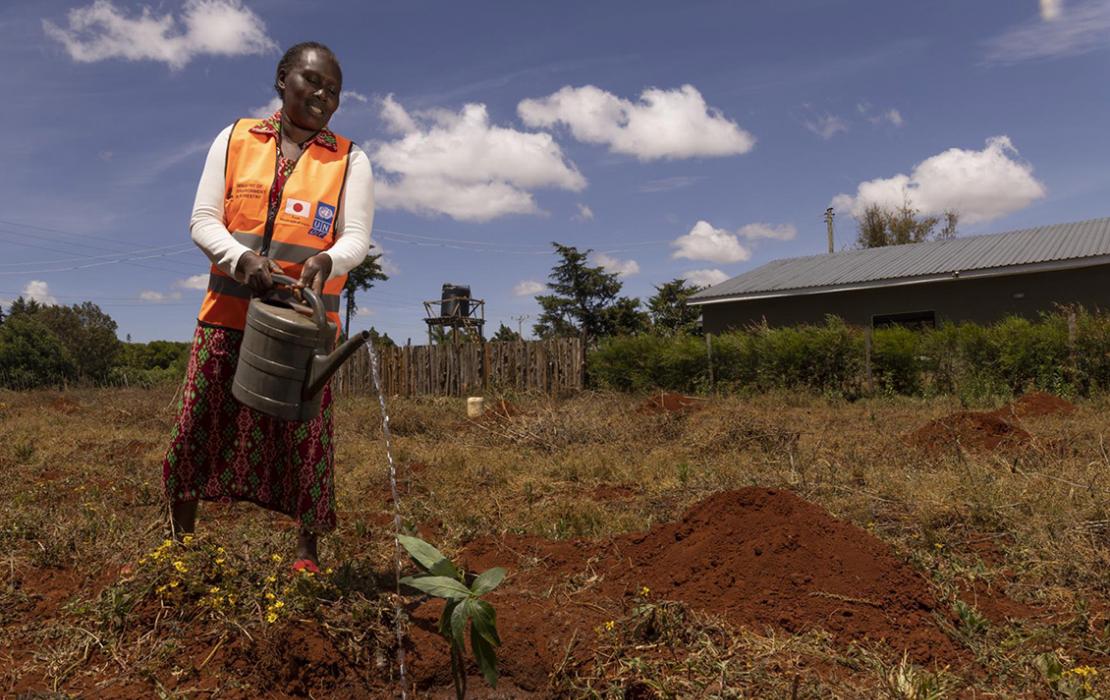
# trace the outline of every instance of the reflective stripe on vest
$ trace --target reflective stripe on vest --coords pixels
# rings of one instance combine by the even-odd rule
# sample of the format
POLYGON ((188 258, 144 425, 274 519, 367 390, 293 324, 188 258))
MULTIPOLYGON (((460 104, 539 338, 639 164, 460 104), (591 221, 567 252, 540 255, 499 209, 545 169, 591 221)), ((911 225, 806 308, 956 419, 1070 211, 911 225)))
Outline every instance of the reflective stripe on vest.
MULTIPOLYGON (((224 224, 236 240, 258 254, 267 249, 267 256, 279 264, 285 275, 299 279, 304 262, 313 255, 325 251, 334 244, 336 219, 346 177, 351 141, 337 135, 337 152, 312 142, 304 151, 283 187, 276 215, 267 227, 269 195, 274 180, 277 161, 277 143, 270 137, 249 132, 261 120, 243 119, 235 123, 229 138, 225 179, 224 224)), ((244 329, 247 308, 251 294, 249 288, 228 276, 213 265, 210 270, 209 286, 198 317, 201 322, 240 330, 244 329)), ((325 281, 323 299, 329 319, 339 327, 339 299, 348 276, 342 275, 325 281)))

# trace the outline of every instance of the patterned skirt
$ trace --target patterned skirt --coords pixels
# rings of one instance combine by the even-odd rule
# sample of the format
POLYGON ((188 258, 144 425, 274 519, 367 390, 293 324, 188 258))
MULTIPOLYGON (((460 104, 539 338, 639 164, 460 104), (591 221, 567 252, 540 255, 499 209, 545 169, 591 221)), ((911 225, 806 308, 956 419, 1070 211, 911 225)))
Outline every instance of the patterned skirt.
POLYGON ((334 460, 333 426, 330 385, 323 390, 321 415, 303 423, 268 417, 239 403, 230 392, 243 332, 198 324, 194 338, 179 407, 179 418, 171 433, 170 444, 163 465, 163 484, 171 503, 199 499, 229 502, 233 500, 249 501, 293 517, 307 530, 321 534, 335 529, 334 460))

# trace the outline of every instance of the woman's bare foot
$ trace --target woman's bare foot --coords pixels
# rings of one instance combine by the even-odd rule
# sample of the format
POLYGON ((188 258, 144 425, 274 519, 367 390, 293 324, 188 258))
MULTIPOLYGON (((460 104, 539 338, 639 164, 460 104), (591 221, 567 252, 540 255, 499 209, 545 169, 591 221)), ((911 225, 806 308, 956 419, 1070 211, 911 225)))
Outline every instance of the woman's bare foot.
POLYGON ((318 538, 316 534, 302 528, 299 533, 298 537, 296 558, 299 560, 308 560, 318 565, 318 538))
POLYGON ((197 511, 198 501, 194 499, 189 501, 181 501, 173 503, 171 507, 171 533, 174 541, 180 542, 183 536, 194 532, 197 511))

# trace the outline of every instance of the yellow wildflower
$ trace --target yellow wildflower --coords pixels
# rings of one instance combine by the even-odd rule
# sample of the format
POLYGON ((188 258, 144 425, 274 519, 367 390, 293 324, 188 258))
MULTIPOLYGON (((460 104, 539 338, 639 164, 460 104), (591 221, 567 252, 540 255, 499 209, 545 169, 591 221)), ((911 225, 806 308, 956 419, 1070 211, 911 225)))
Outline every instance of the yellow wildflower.
POLYGON ((640 591, 640 595, 645 597, 649 595, 650 593, 650 588, 646 586, 643 586, 640 591))
POLYGON ((277 563, 281 563, 283 561, 283 557, 279 554, 274 553, 276 554, 272 554, 271 558, 273 562, 277 563))
POLYGON ((165 592, 167 586, 163 584, 163 585, 158 586, 155 590, 157 594, 161 594, 165 592))
POLYGON ((328 575, 331 575, 333 572, 333 568, 329 567, 327 568, 326 568, 324 573, 328 575))
POLYGON ((615 621, 611 620, 604 622, 604 627, 606 631, 612 631, 615 627, 615 621))
POLYGON ((270 600, 274 600, 276 596, 273 592, 267 591, 265 594, 266 599, 270 600))
POLYGON ((179 581, 175 579, 176 580, 171 580, 169 584, 170 588, 175 588, 179 585, 179 581))
POLYGON ((267 623, 273 623, 277 620, 278 616, 276 613, 271 611, 272 612, 267 613, 266 618, 267 623))
POLYGON ((272 583, 276 582, 276 576, 272 575, 266 577, 265 581, 268 583, 272 583))
POLYGON ((219 593, 220 589, 218 586, 214 586, 210 587, 209 592, 211 594, 215 594, 219 593))
POLYGON ((177 560, 173 562, 174 568, 178 571, 182 573, 186 573, 188 571, 188 567, 181 560, 177 560))
POLYGON ((273 603, 272 608, 276 610, 276 609, 280 609, 284 606, 284 602, 280 600, 278 600, 273 603))
POLYGON ((187 545, 191 545, 194 539, 194 536, 190 534, 186 534, 183 538, 183 544, 187 545))
POLYGON ((234 605, 237 601, 237 597, 233 594, 228 594, 227 597, 227 601, 230 605, 234 605))

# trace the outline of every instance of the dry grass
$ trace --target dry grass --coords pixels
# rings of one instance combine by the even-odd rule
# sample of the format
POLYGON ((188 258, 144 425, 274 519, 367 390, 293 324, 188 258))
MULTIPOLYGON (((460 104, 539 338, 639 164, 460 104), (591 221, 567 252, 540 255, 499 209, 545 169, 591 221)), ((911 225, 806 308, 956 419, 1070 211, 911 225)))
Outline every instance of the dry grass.
MULTIPOLYGON (((593 640, 588 663, 568 663, 554 673, 547 693, 577 697, 831 697, 1096 697, 1108 689, 1110 642, 1110 455, 1107 397, 1084 402, 1074 416, 1025 420, 1038 443, 1016 457, 949 449, 930 454, 905 446, 900 437, 925 422, 960 408, 950 400, 877 399, 852 403, 796 394, 715 400, 700 412, 645 415, 634 396, 586 393, 560 403, 537 397, 510 397, 519 414, 468 422, 462 399, 393 400, 391 422, 404 488, 403 518, 450 554, 475 537, 511 533, 557 538, 597 537, 643 529, 678 516, 688 506, 713 491, 751 485, 787 488, 881 537, 929 579, 960 620, 948 633, 979 662, 974 669, 921 669, 881 649, 840 648, 823 635, 735 629, 680 606, 631 605, 593 640), (982 611, 975 601, 957 604, 957 595, 971 589, 983 596, 982 611), (1088 666, 1100 673, 1079 684, 1073 669, 1088 666), (989 609, 997 592, 1012 601, 1007 609, 989 609), (655 615, 654 638, 643 634, 644 615, 655 615), (1059 672, 1045 671, 1046 653, 1059 663, 1059 672)), ((336 570, 321 581, 291 581, 273 555, 291 555, 295 530, 277 516, 246 505, 202 506, 197 542, 187 550, 152 559, 166 532, 159 463, 174 418, 171 390, 92 390, 0 394, 0 696, 17 690, 138 697, 207 694, 232 697, 309 693, 311 686, 263 663, 239 663, 276 651, 283 620, 311 618, 326 630, 340 672, 372 685, 390 674, 391 561, 387 474, 375 400, 343 399, 337 413, 339 531, 322 541, 322 559, 336 570)))

